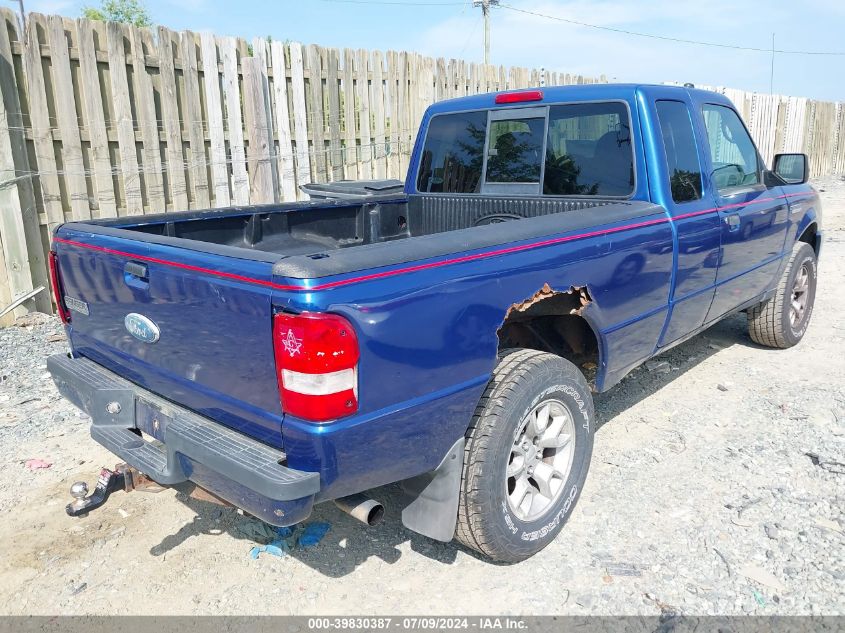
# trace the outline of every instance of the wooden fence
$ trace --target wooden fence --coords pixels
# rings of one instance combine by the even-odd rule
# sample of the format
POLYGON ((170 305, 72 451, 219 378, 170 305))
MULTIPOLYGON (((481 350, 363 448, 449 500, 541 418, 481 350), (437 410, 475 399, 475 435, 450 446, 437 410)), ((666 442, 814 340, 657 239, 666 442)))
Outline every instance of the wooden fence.
MULTIPOLYGON (((301 183, 363 178, 403 178, 417 126, 426 107, 434 101, 470 94, 540 85, 598 83, 606 80, 533 69, 491 66, 393 51, 344 50, 261 39, 255 41, 163 29, 142 29, 116 24, 29 13, 24 29, 11 9, 0 10, 0 310, 49 282, 46 259, 52 229, 63 221, 298 199, 301 183)), ((813 174, 845 173, 845 114, 843 104, 723 90, 737 104, 767 160, 777 151, 804 151, 811 155, 813 174)), ((48 291, 37 293, 0 320, 0 326, 27 311, 52 309, 48 291)))

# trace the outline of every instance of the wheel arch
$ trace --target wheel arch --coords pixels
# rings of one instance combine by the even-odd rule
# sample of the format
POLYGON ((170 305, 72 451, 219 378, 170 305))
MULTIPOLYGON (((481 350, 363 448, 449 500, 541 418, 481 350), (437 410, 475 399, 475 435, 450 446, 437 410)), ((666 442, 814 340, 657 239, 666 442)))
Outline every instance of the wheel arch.
POLYGON ((804 242, 810 244, 818 256, 820 247, 818 238, 820 234, 821 210, 818 203, 817 197, 814 201, 807 201, 789 202, 790 214, 793 219, 792 225, 794 230, 792 234, 792 242, 785 245, 787 251, 792 248, 792 245, 797 242, 804 242))
POLYGON ((573 363, 585 376, 592 391, 602 391, 606 367, 605 347, 593 317, 593 297, 586 286, 570 286, 567 290, 555 291, 547 283, 532 296, 523 301, 510 306, 501 325, 497 331, 498 349, 517 348, 526 348, 555 354, 573 363))
POLYGON ((803 229, 799 229, 797 240, 797 242, 803 242, 809 244, 817 255, 819 254, 818 231, 818 224, 814 219, 809 221, 803 229))

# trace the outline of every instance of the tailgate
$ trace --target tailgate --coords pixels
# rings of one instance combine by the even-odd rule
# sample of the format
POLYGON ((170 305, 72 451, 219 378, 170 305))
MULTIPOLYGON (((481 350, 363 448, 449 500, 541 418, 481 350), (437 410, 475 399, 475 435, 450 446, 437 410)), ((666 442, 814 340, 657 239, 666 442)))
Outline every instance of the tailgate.
POLYGON ((63 290, 71 319, 68 330, 74 352, 95 361, 148 390, 267 443, 280 446, 282 416, 273 355, 271 301, 272 264, 139 241, 137 233, 127 231, 127 238, 86 232, 65 226, 60 229, 54 241, 63 290))

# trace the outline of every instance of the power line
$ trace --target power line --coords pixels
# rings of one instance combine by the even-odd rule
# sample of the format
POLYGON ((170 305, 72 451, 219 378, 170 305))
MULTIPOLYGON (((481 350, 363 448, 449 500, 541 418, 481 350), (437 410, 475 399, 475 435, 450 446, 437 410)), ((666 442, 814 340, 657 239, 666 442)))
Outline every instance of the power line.
MULTIPOLYGON (((189 171, 193 169, 210 167, 218 165, 230 165, 236 162, 252 162, 263 163, 290 160, 295 165, 304 157, 315 158, 320 155, 328 157, 333 154, 347 155, 355 154, 357 163, 372 163, 394 155, 393 147, 397 147, 395 153, 401 153, 403 149, 410 152, 413 142, 412 133, 416 131, 410 128, 396 131, 394 139, 387 139, 382 142, 361 143, 350 146, 342 145, 329 146, 321 149, 314 147, 295 149, 289 155, 278 152, 272 152, 264 156, 256 156, 251 154, 247 145, 235 146, 245 151, 245 158, 228 158, 221 160, 210 160, 206 157, 192 161, 161 162, 161 169, 140 164, 129 173, 119 165, 112 165, 108 168, 59 169, 53 170, 14 170, 15 178, 11 181, 3 182, 0 187, 9 186, 19 179, 48 175, 63 176, 81 176, 87 178, 102 174, 135 178, 136 176, 151 173, 165 173, 170 170, 189 171), (385 154, 381 156, 376 156, 378 148, 384 148, 385 154)), ((331 163, 328 167, 342 166, 348 163, 343 159, 338 163, 331 163)))
POLYGON ((475 33, 478 26, 481 21, 483 16, 479 15, 473 26, 470 30, 466 40, 458 55, 459 58, 463 57, 463 55, 467 48, 472 38, 475 33))
POLYGON ((542 18, 571 24, 579 26, 633 36, 673 42, 730 49, 769 53, 793 54, 799 55, 834 56, 845 56, 845 52, 825 51, 811 51, 765 48, 746 46, 733 45, 707 41, 686 39, 639 32, 607 26, 592 24, 577 20, 550 15, 519 8, 505 4, 500 4, 496 7, 516 12, 542 18))
POLYGON ((429 2, 389 0, 321 0, 324 2, 330 2, 346 4, 379 5, 408 6, 453 6, 464 5, 465 2, 456 1, 448 2, 429 2))

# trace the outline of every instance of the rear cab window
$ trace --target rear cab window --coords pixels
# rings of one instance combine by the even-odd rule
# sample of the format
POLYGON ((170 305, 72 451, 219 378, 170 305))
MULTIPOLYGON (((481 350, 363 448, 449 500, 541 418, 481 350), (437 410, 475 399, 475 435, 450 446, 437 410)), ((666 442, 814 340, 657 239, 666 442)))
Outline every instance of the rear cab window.
POLYGON ((458 193, 463 194, 478 193, 480 189, 487 121, 487 111, 477 111, 436 116, 430 120, 417 178, 417 188, 418 192, 458 193))
POLYGON ((550 107, 545 174, 543 192, 548 195, 629 197, 634 191, 634 173, 630 118, 626 105, 620 102, 559 105, 550 107))
POLYGON ((485 178, 485 183, 534 183, 539 184, 542 170, 542 154, 545 119, 536 117, 521 119, 510 119, 491 121, 485 178))
POLYGON ((416 183, 419 193, 515 195, 630 197, 634 193, 635 177, 630 114, 626 103, 613 101, 566 104, 524 108, 507 108, 435 115, 430 121, 422 151, 416 183))

